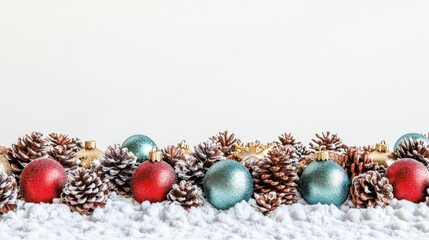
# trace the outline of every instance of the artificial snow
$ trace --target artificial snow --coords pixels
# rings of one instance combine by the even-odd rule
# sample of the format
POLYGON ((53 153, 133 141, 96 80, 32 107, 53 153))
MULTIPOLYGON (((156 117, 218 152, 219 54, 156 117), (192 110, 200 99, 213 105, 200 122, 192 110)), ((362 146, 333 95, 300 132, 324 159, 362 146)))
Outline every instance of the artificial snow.
POLYGON ((355 209, 349 201, 339 207, 331 205, 308 205, 303 201, 289 206, 283 205, 268 216, 263 216, 252 206, 253 200, 248 203, 243 201, 227 211, 217 210, 207 203, 202 208, 194 208, 187 212, 179 206, 168 202, 152 204, 146 202, 139 204, 132 199, 113 195, 109 200, 105 208, 98 209, 90 216, 82 216, 77 213, 72 213, 66 205, 60 204, 58 200, 51 204, 38 204, 19 202, 17 212, 11 212, 0 217, 0 239, 92 239, 210 239, 364 239, 429 239, 429 207, 423 203, 417 204, 405 201, 393 200, 387 208, 362 209, 355 209))

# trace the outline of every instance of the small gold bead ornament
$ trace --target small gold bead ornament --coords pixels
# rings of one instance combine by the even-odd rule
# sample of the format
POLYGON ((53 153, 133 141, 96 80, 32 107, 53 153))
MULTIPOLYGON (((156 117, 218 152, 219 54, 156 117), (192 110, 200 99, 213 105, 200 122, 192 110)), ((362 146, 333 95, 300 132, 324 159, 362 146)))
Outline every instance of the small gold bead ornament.
POLYGON ((96 148, 96 142, 91 140, 92 141, 85 141, 85 145, 84 143, 85 148, 82 149, 75 154, 75 157, 79 159, 81 162, 81 166, 84 168, 89 168, 95 165, 99 165, 99 159, 103 157, 104 153, 100 150, 96 148))
POLYGON ((154 162, 160 162, 162 160, 163 156, 162 151, 157 147, 153 147, 149 152, 148 156, 148 160, 154 162))
POLYGON ((369 158, 375 163, 377 163, 381 166, 383 166, 387 167, 391 165, 394 161, 394 160, 392 157, 392 153, 389 149, 389 147, 384 140, 379 143, 376 144, 376 149, 369 154, 369 158))

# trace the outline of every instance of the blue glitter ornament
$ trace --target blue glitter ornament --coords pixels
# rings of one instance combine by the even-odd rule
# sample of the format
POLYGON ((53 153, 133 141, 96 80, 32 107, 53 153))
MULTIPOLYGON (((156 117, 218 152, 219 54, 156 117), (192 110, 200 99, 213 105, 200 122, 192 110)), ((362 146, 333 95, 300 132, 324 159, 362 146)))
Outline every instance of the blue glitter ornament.
POLYGON ((319 203, 324 204, 332 204, 339 206, 347 199, 349 190, 350 182, 347 174, 340 165, 328 159, 329 156, 327 151, 320 150, 317 154, 316 160, 314 161, 303 171, 300 182, 300 193, 308 204, 315 204, 319 203))
POLYGON ((423 134, 415 133, 407 133, 399 138, 396 142, 394 146, 395 149, 398 149, 401 143, 406 140, 409 139, 411 139, 415 141, 423 141, 427 146, 429 143, 429 139, 424 136, 423 134))
POLYGON ((124 147, 128 148, 128 150, 132 152, 137 158, 137 161, 140 162, 147 160, 149 151, 154 147, 156 147, 156 145, 154 141, 150 138, 144 135, 133 135, 125 140, 122 145, 124 147))
POLYGON ((249 170, 240 163, 232 160, 221 160, 209 168, 204 178, 204 191, 208 200, 215 208, 225 210, 244 200, 248 201, 251 197, 253 193, 253 180, 249 170))

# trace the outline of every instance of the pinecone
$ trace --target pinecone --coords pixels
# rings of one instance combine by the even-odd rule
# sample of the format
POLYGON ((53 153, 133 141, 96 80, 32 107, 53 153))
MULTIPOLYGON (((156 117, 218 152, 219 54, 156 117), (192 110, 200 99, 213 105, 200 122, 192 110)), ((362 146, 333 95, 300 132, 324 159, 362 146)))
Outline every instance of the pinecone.
POLYGON ((49 148, 48 154, 51 158, 59 162, 65 169, 70 170, 76 169, 80 165, 81 161, 77 158, 75 158, 75 154, 81 149, 83 148, 83 145, 78 138, 71 138, 67 135, 63 134, 51 133, 47 138, 50 145, 50 150, 49 148))
POLYGON ((369 171, 362 174, 353 179, 350 189, 351 198, 354 205, 358 208, 364 208, 380 206, 381 207, 386 207, 390 202, 393 198, 393 188, 389 181, 386 177, 382 177, 377 171, 369 171))
POLYGON ((341 138, 339 138, 337 134, 331 134, 328 130, 326 133, 322 132, 322 134, 316 134, 316 139, 312 139, 312 142, 309 144, 311 149, 315 152, 316 151, 318 151, 321 146, 325 146, 327 151, 334 151, 338 152, 343 153, 347 150, 347 145, 343 144, 341 138))
POLYGON ((220 149, 223 153, 223 155, 227 158, 232 159, 234 158, 235 148, 235 144, 240 144, 241 142, 240 140, 236 138, 234 133, 229 134, 228 131, 223 131, 225 132, 220 132, 216 135, 210 138, 210 140, 214 143, 220 144, 221 148, 220 149))
POLYGON ((313 153, 303 144, 298 144, 297 146, 296 144, 295 150, 297 151, 295 151, 299 159, 300 158, 304 156, 310 155, 313 153))
POLYGON ((202 189, 190 182, 188 182, 184 180, 183 180, 178 184, 174 184, 172 188, 168 194, 167 197, 170 201, 180 204, 181 206, 187 210, 188 210, 193 207, 199 207, 203 205, 204 203, 204 199, 202 195, 202 189))
POLYGON ((0 215, 3 214, 7 213, 16 209, 17 199, 18 192, 17 183, 14 177, 10 176, 9 176, 4 172, 0 172, 0 215))
POLYGON ((221 145, 218 143, 207 142, 203 142, 195 147, 195 150, 192 156, 193 156, 203 163, 204 169, 207 170, 215 163, 217 162, 225 156, 221 150, 221 145))
POLYGON ((109 188, 114 191, 121 195, 127 196, 131 196, 131 183, 132 177, 137 166, 136 157, 127 148, 123 147, 119 144, 112 145, 114 146, 109 146, 105 152, 105 156, 100 159, 100 163, 99 170, 103 173, 105 178, 109 181, 109 188))
POLYGON ((282 203, 282 198, 277 196, 276 192, 270 192, 266 193, 262 193, 260 194, 254 193, 254 197, 256 200, 258 206, 257 208, 262 214, 266 215, 271 212, 278 208, 282 203))
POLYGON ((204 163, 200 160, 198 159, 193 156, 189 156, 184 160, 180 161, 175 164, 174 168, 176 173, 179 180, 184 180, 188 182, 190 182, 199 186, 202 186, 203 182, 203 180, 206 170, 204 167, 204 163))
POLYGON ((17 179, 17 182, 19 182, 19 177, 24 167, 33 160, 42 157, 47 156, 48 144, 47 140, 44 138, 42 133, 38 132, 34 132, 30 135, 26 135, 18 140, 17 144, 13 144, 7 151, 6 156, 5 156, 11 165, 14 175, 17 179))
POLYGON ((182 149, 179 148, 181 147, 170 145, 172 146, 167 146, 166 148, 161 151, 163 151, 164 161, 168 163, 174 168, 177 162, 185 160, 185 156, 183 153, 182 149))
POLYGON ((297 141, 291 133, 284 133, 278 137, 280 141, 281 144, 285 146, 290 145, 294 147, 302 143, 298 141, 297 141))
POLYGON ((429 147, 425 145, 426 144, 422 141, 416 141, 412 139, 407 139, 402 142, 401 143, 398 148, 394 150, 392 154, 394 159, 407 158, 411 158, 416 160, 422 163, 426 166, 428 167, 429 165, 429 147))
POLYGON ((350 179, 353 180, 354 177, 371 170, 384 172, 384 168, 379 166, 377 163, 373 163, 373 162, 369 157, 369 153, 357 148, 349 148, 346 153, 344 157, 344 161, 342 164, 342 166, 347 173, 350 179))
POLYGON ((107 180, 100 178, 99 173, 94 169, 89 169, 79 168, 69 173, 69 178, 68 182, 64 188, 61 197, 62 202, 69 206, 72 212, 78 212, 83 215, 87 215, 92 213, 96 208, 100 207, 104 207, 107 201, 108 197, 108 185, 107 180))
POLYGON ((279 146, 271 149, 268 153, 266 158, 264 158, 252 172, 255 186, 255 193, 268 193, 273 191, 282 199, 282 203, 289 204, 297 203, 298 197, 298 191, 297 189, 299 178, 297 171, 297 164, 298 160, 295 152, 286 146, 279 146))

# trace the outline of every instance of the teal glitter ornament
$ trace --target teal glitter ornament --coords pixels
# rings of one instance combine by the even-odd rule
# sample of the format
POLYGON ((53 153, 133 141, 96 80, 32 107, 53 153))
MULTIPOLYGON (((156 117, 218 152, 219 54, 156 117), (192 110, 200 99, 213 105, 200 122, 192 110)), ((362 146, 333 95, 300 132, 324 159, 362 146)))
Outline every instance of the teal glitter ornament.
POLYGON ((429 139, 424 136, 423 134, 415 133, 407 133, 399 138, 396 142, 394 146, 395 149, 398 149, 401 143, 405 141, 406 140, 411 139, 415 141, 423 141, 427 146, 429 143, 429 139))
POLYGON ((130 151, 137 157, 137 161, 140 162, 147 160, 149 151, 154 147, 156 147, 156 145, 154 141, 150 138, 144 135, 133 135, 125 140, 122 145, 122 146, 127 148, 130 151))
POLYGON ((244 200, 248 201, 251 197, 253 193, 253 180, 249 170, 240 163, 232 160, 221 160, 209 168, 204 178, 204 184, 203 182, 204 190, 208 202, 216 208, 224 210, 231 208, 236 204, 244 200))
POLYGON ((324 204, 332 204, 339 206, 344 203, 348 196, 350 181, 347 174, 341 166, 333 161, 328 159, 329 157, 328 152, 322 147, 316 154, 316 160, 314 161, 303 171, 300 182, 300 193, 308 204, 315 204, 319 203, 324 204))

